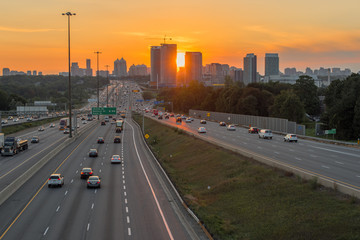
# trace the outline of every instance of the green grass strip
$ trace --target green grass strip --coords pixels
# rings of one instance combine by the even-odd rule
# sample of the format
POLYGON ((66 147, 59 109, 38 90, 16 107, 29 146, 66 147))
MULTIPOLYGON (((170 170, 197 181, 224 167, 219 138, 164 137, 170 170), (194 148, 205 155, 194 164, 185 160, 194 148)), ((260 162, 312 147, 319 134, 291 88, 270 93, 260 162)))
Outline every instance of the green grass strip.
MULTIPOLYGON (((316 179, 312 181, 306 181, 290 173, 272 168, 240 155, 211 144, 186 134, 180 130, 162 125, 151 119, 145 118, 145 133, 149 134, 148 143, 169 176, 186 202, 204 224, 215 239, 225 240, 230 239, 307 239, 360 239, 360 206, 356 198, 343 195, 329 189, 325 189, 317 184, 316 179)), ((134 118, 141 126, 143 118, 135 113, 134 118)))

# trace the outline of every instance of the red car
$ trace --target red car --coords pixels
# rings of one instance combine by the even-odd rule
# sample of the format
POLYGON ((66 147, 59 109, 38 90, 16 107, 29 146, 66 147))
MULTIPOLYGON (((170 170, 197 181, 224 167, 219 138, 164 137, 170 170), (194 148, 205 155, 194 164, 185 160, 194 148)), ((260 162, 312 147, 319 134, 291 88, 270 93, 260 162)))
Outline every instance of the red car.
POLYGON ((259 129, 255 127, 250 127, 248 131, 250 133, 258 133, 259 131, 259 129))

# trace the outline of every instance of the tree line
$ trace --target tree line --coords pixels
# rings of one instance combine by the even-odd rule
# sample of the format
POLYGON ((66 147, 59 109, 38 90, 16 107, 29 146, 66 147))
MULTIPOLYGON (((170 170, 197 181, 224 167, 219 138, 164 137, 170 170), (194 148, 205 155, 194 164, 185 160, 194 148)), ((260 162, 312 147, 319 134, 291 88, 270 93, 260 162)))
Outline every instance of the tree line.
MULTIPOLYGON (((15 110, 17 106, 23 106, 28 103, 32 103, 35 101, 50 101, 53 103, 58 103, 60 108, 64 108, 64 104, 68 103, 68 77, 53 75, 36 76, 17 75, 13 76, 6 76, 0 77, 0 110, 4 111, 9 110, 15 110)), ((97 77, 81 77, 75 76, 71 78, 72 82, 72 101, 74 105, 80 105, 86 102, 92 95, 96 93, 97 85, 97 77)), ((99 84, 101 88, 109 83, 106 78, 99 77, 99 84)))
POLYGON ((276 82, 262 83, 254 83, 244 86, 238 82, 233 82, 230 77, 226 77, 224 87, 219 88, 211 87, 207 87, 196 81, 191 82, 188 86, 161 89, 156 99, 166 102, 173 102, 174 111, 187 113, 189 109, 193 109, 240 114, 283 118, 300 123, 304 121, 305 112, 314 116, 320 114, 320 102, 318 96, 318 90, 313 79, 307 76, 301 76, 299 80, 294 85, 276 82))

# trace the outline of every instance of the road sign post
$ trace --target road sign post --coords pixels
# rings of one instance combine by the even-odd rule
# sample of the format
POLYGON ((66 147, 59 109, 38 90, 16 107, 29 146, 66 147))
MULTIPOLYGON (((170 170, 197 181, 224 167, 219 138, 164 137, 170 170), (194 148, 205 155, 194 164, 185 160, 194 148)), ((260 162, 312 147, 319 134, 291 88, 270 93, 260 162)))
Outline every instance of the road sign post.
POLYGON ((114 115, 118 114, 116 112, 116 107, 93 107, 92 110, 92 115, 114 115))

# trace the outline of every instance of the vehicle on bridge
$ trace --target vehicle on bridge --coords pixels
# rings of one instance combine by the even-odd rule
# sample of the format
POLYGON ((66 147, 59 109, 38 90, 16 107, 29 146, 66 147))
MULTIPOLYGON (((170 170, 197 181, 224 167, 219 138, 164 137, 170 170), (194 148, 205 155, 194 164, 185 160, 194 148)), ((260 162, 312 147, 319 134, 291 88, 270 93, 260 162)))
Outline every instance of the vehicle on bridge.
POLYGON ((1 155, 4 156, 12 156, 16 154, 20 151, 28 149, 28 140, 21 140, 20 138, 12 137, 6 137, 5 142, 4 140, 4 145, 1 151, 1 155))

